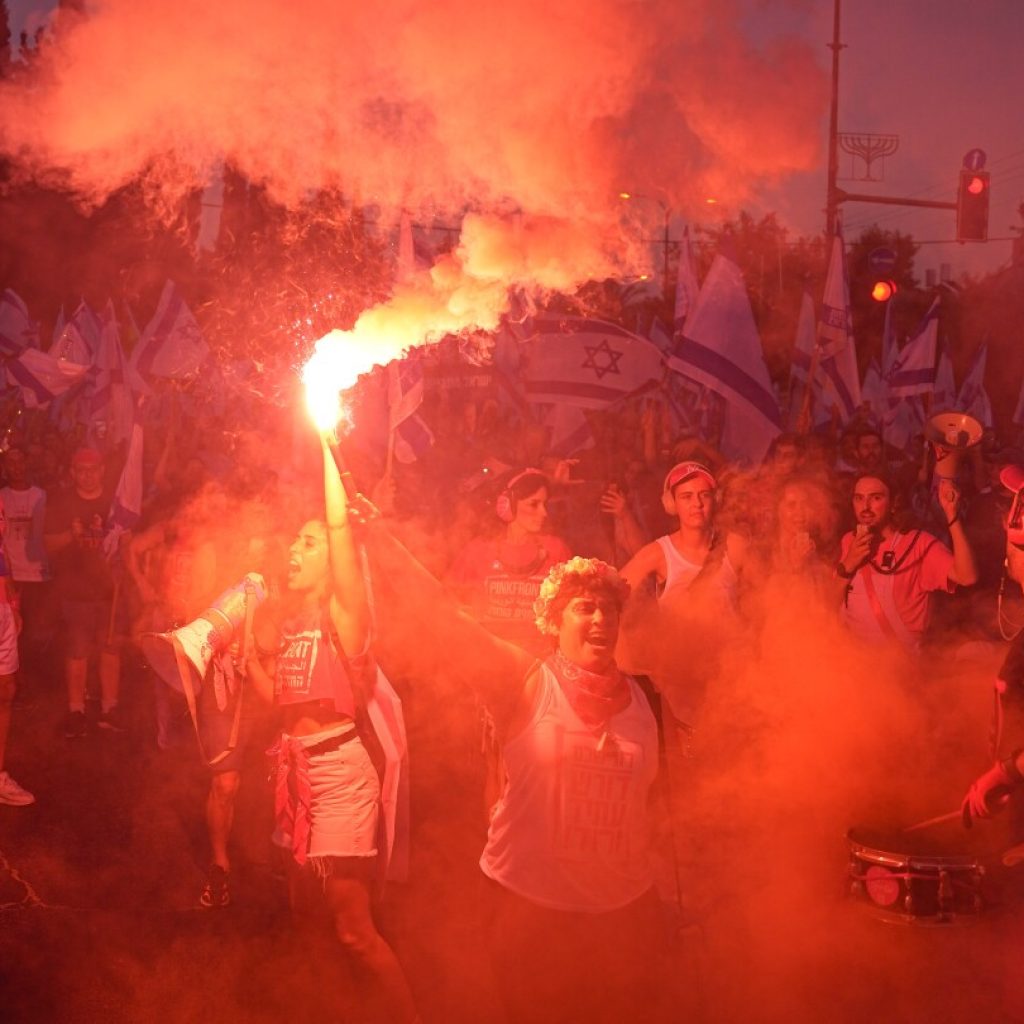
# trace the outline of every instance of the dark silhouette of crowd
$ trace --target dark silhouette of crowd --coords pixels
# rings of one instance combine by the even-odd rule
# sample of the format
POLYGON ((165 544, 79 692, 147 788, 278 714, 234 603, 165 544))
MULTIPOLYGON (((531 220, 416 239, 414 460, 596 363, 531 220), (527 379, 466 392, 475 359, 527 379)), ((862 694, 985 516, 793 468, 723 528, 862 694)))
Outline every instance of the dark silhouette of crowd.
MULTIPOLYGON (((364 648, 373 632, 374 655, 401 691, 464 681, 473 724, 460 738, 476 765, 490 831, 483 866, 502 934, 495 970, 514 1020, 549 1020, 517 985, 512 964, 530 960, 535 981, 555 1003, 583 980, 576 954, 599 960, 616 929, 633 935, 635 957, 621 990, 579 1000, 593 1019, 626 1009, 622 999, 655 977, 646 875, 634 861, 628 883, 597 871, 568 902, 560 902, 517 845, 522 814, 537 814, 534 796, 517 805, 516 786, 531 786, 534 768, 512 756, 515 730, 563 693, 570 703, 550 714, 585 721, 600 752, 608 745, 683 748, 700 721, 703 689, 716 670, 715 652, 760 627, 775 602, 799 598, 841 621, 855 643, 895 652, 913 662, 970 645, 1002 645, 996 611, 1020 607, 1020 585, 1004 576, 1005 520, 1013 494, 998 482, 1005 467, 1024 464, 1024 454, 991 431, 938 474, 929 444, 914 459, 892 449, 869 419, 855 421, 841 433, 779 434, 758 467, 731 464, 711 439, 674 427, 651 398, 589 415, 590 442, 570 453, 551 448, 551 432, 493 396, 455 392, 430 395, 423 408, 436 440, 418 459, 385 467, 380 441, 359 424, 341 440, 364 498, 348 502, 351 522, 329 504, 326 530, 353 529, 365 547, 380 633, 363 624, 350 632, 364 648), (638 718, 615 739, 612 719, 642 699, 657 719, 638 718), (553 961, 530 959, 540 933, 552 938, 553 961), (597 931, 572 923, 583 912, 612 915, 597 931), (678 652, 686 641, 695 655, 680 673, 678 652), (571 576, 575 589, 558 605, 558 588, 571 576), (574 640, 568 615, 585 619, 574 640)), ((324 499, 318 493, 313 430, 284 430, 289 416, 268 416, 263 427, 189 422, 179 409, 147 436, 142 519, 111 548, 106 518, 126 453, 56 431, 43 411, 23 412, 6 436, 3 458, 5 616, 0 629, 0 769, 9 728, 17 728, 16 678, 23 680, 23 699, 67 700, 59 743, 95 742, 124 730, 144 730, 161 750, 193 744, 211 773, 205 816, 211 859, 198 902, 213 912, 232 903, 231 845, 234 808, 244 751, 272 735, 274 714, 248 691, 254 673, 265 679, 273 703, 281 705, 281 686, 294 686, 269 642, 247 667, 236 646, 216 656, 196 704, 152 671, 139 651, 140 636, 185 628, 250 571, 262 574, 273 604, 297 588, 305 556, 297 528, 324 499)), ((387 980, 404 1019, 415 1019, 400 971, 386 945, 368 952, 340 923, 368 891, 328 886, 343 946, 387 980)), ((346 714, 289 719, 322 743, 338 745, 361 715, 346 704, 346 714)), ((0 803, 32 803, 33 752, 24 751, 11 774, 0 772, 0 803)), ((304 627, 326 651, 331 627, 315 618, 319 589, 304 627)), ((346 665, 364 651, 346 650, 346 665)))

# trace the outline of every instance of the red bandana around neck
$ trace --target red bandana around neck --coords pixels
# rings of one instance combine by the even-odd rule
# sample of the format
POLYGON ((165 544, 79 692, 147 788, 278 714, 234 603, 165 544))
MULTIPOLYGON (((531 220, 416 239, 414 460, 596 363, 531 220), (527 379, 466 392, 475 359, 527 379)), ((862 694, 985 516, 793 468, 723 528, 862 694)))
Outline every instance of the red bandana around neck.
POLYGON ((613 663, 606 674, 590 672, 570 660, 558 650, 548 662, 563 692, 575 712, 588 727, 603 732, 607 730, 609 719, 629 707, 630 693, 626 678, 613 663))

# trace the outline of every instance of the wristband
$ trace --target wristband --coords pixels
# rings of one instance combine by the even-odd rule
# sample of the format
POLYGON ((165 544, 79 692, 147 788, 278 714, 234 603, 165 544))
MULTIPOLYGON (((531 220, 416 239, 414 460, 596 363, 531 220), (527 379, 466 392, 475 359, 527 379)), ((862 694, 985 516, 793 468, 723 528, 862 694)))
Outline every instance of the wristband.
POLYGON ((1000 762, 1000 766, 1012 785, 1017 786, 1024 784, 1024 776, 1017 766, 1017 761, 1024 748, 1018 748, 1011 753, 1009 757, 1000 762))
POLYGON ((837 577, 847 580, 854 579, 855 573, 847 570, 842 561, 839 561, 836 565, 834 570, 837 577))
POLYGON ((950 528, 958 522, 960 521, 961 517, 958 512, 953 518, 953 519, 947 522, 947 528, 950 528))

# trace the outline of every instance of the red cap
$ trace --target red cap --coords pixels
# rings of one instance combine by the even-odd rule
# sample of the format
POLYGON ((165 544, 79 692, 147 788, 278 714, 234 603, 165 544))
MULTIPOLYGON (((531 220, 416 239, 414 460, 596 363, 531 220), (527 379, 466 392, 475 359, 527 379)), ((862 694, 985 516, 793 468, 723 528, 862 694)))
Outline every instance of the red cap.
POLYGON ((1013 493, 1019 492, 1024 485, 1024 467, 1011 464, 1005 466, 1000 472, 1000 481, 1003 486, 1013 493))
POLYGON ((77 450, 72 457, 71 466, 98 465, 102 465, 103 461, 102 455, 95 449, 88 447, 82 447, 77 450))
POLYGON ((663 490, 670 493, 679 484, 694 477, 700 477, 714 490, 717 486, 716 480, 708 468, 699 462, 689 461, 677 464, 670 470, 665 479, 663 490))

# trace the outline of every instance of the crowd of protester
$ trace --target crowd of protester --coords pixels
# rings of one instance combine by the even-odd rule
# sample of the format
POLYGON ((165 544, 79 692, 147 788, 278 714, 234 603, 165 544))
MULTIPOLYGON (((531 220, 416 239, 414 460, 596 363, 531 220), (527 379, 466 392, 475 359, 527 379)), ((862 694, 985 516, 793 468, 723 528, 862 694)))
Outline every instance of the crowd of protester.
MULTIPOLYGON (((231 829, 243 753, 265 714, 244 680, 260 679, 288 726, 282 771, 338 787, 337 749, 353 759, 349 722, 358 721, 361 663, 370 634, 365 604, 322 618, 329 570, 304 583, 315 548, 336 576, 345 557, 345 593, 359 592, 360 574, 331 531, 362 529, 382 616, 401 607, 406 627, 392 651, 383 635, 375 657, 405 684, 441 671, 476 694, 487 780, 483 796, 490 829, 481 867, 495 888, 500 937, 494 963, 512 1020, 538 1020, 570 990, 593 1018, 625 1011, 632 985, 651 985, 649 878, 635 856, 622 878, 602 855, 571 880, 538 853, 550 839, 535 818, 550 795, 515 738, 520 730, 577 716, 591 733, 596 751, 637 749, 657 762, 655 719, 621 717, 641 702, 683 737, 700 717, 701 673, 678 674, 660 639, 711 621, 718 644, 754 629, 782 590, 832 611, 858 642, 901 650, 911 660, 970 642, 998 643, 996 597, 1004 597, 1005 519, 1013 495, 999 484, 1000 471, 1024 459, 991 431, 960 457, 954 476, 936 476, 933 448, 923 443, 913 459, 893 450, 867 416, 837 435, 787 433, 776 437, 760 467, 731 465, 708 438, 670 431, 655 405, 642 399, 592 418, 593 445, 566 458, 549 450, 546 430, 503 409, 494 398, 445 399, 430 408, 436 444, 417 461, 391 465, 356 433, 346 442, 364 498, 353 509, 333 492, 331 460, 325 454, 327 513, 306 446, 255 430, 203 431, 177 417, 147 440, 145 497, 140 524, 111 551, 105 524, 124 455, 55 430, 43 413, 20 416, 0 458, 5 516, 3 613, 0 622, 0 803, 31 804, 32 756, 22 756, 15 779, 2 768, 19 669, 25 685, 67 695, 61 733, 68 743, 153 722, 152 742, 163 748, 190 739, 189 707, 136 653, 139 636, 182 628, 249 572, 261 573, 275 599, 300 590, 307 603, 243 665, 233 650, 214 660, 193 714, 211 780, 205 812, 211 865, 198 901, 211 910, 231 903, 231 829), (306 691, 285 647, 299 635, 324 652, 336 641, 351 684, 326 714, 311 666, 306 691), (126 719, 120 696, 129 690, 153 715, 126 719), (623 683, 618 668, 644 678, 645 691, 623 683), (536 824, 538 832, 525 855, 517 837, 536 824), (536 992, 516 983, 527 962, 536 992), (623 987, 596 985, 605 968, 623 987), (422 629, 409 644, 409 622, 422 629)), ((379 983, 398 1019, 416 1019, 402 971, 371 922, 368 875, 324 868, 326 861, 351 862, 353 844, 373 844, 363 837, 316 832, 296 859, 318 866, 341 944, 379 983)), ((627 773, 628 809, 639 807, 652 778, 627 773)), ((294 804, 281 846, 298 850, 294 804)))

